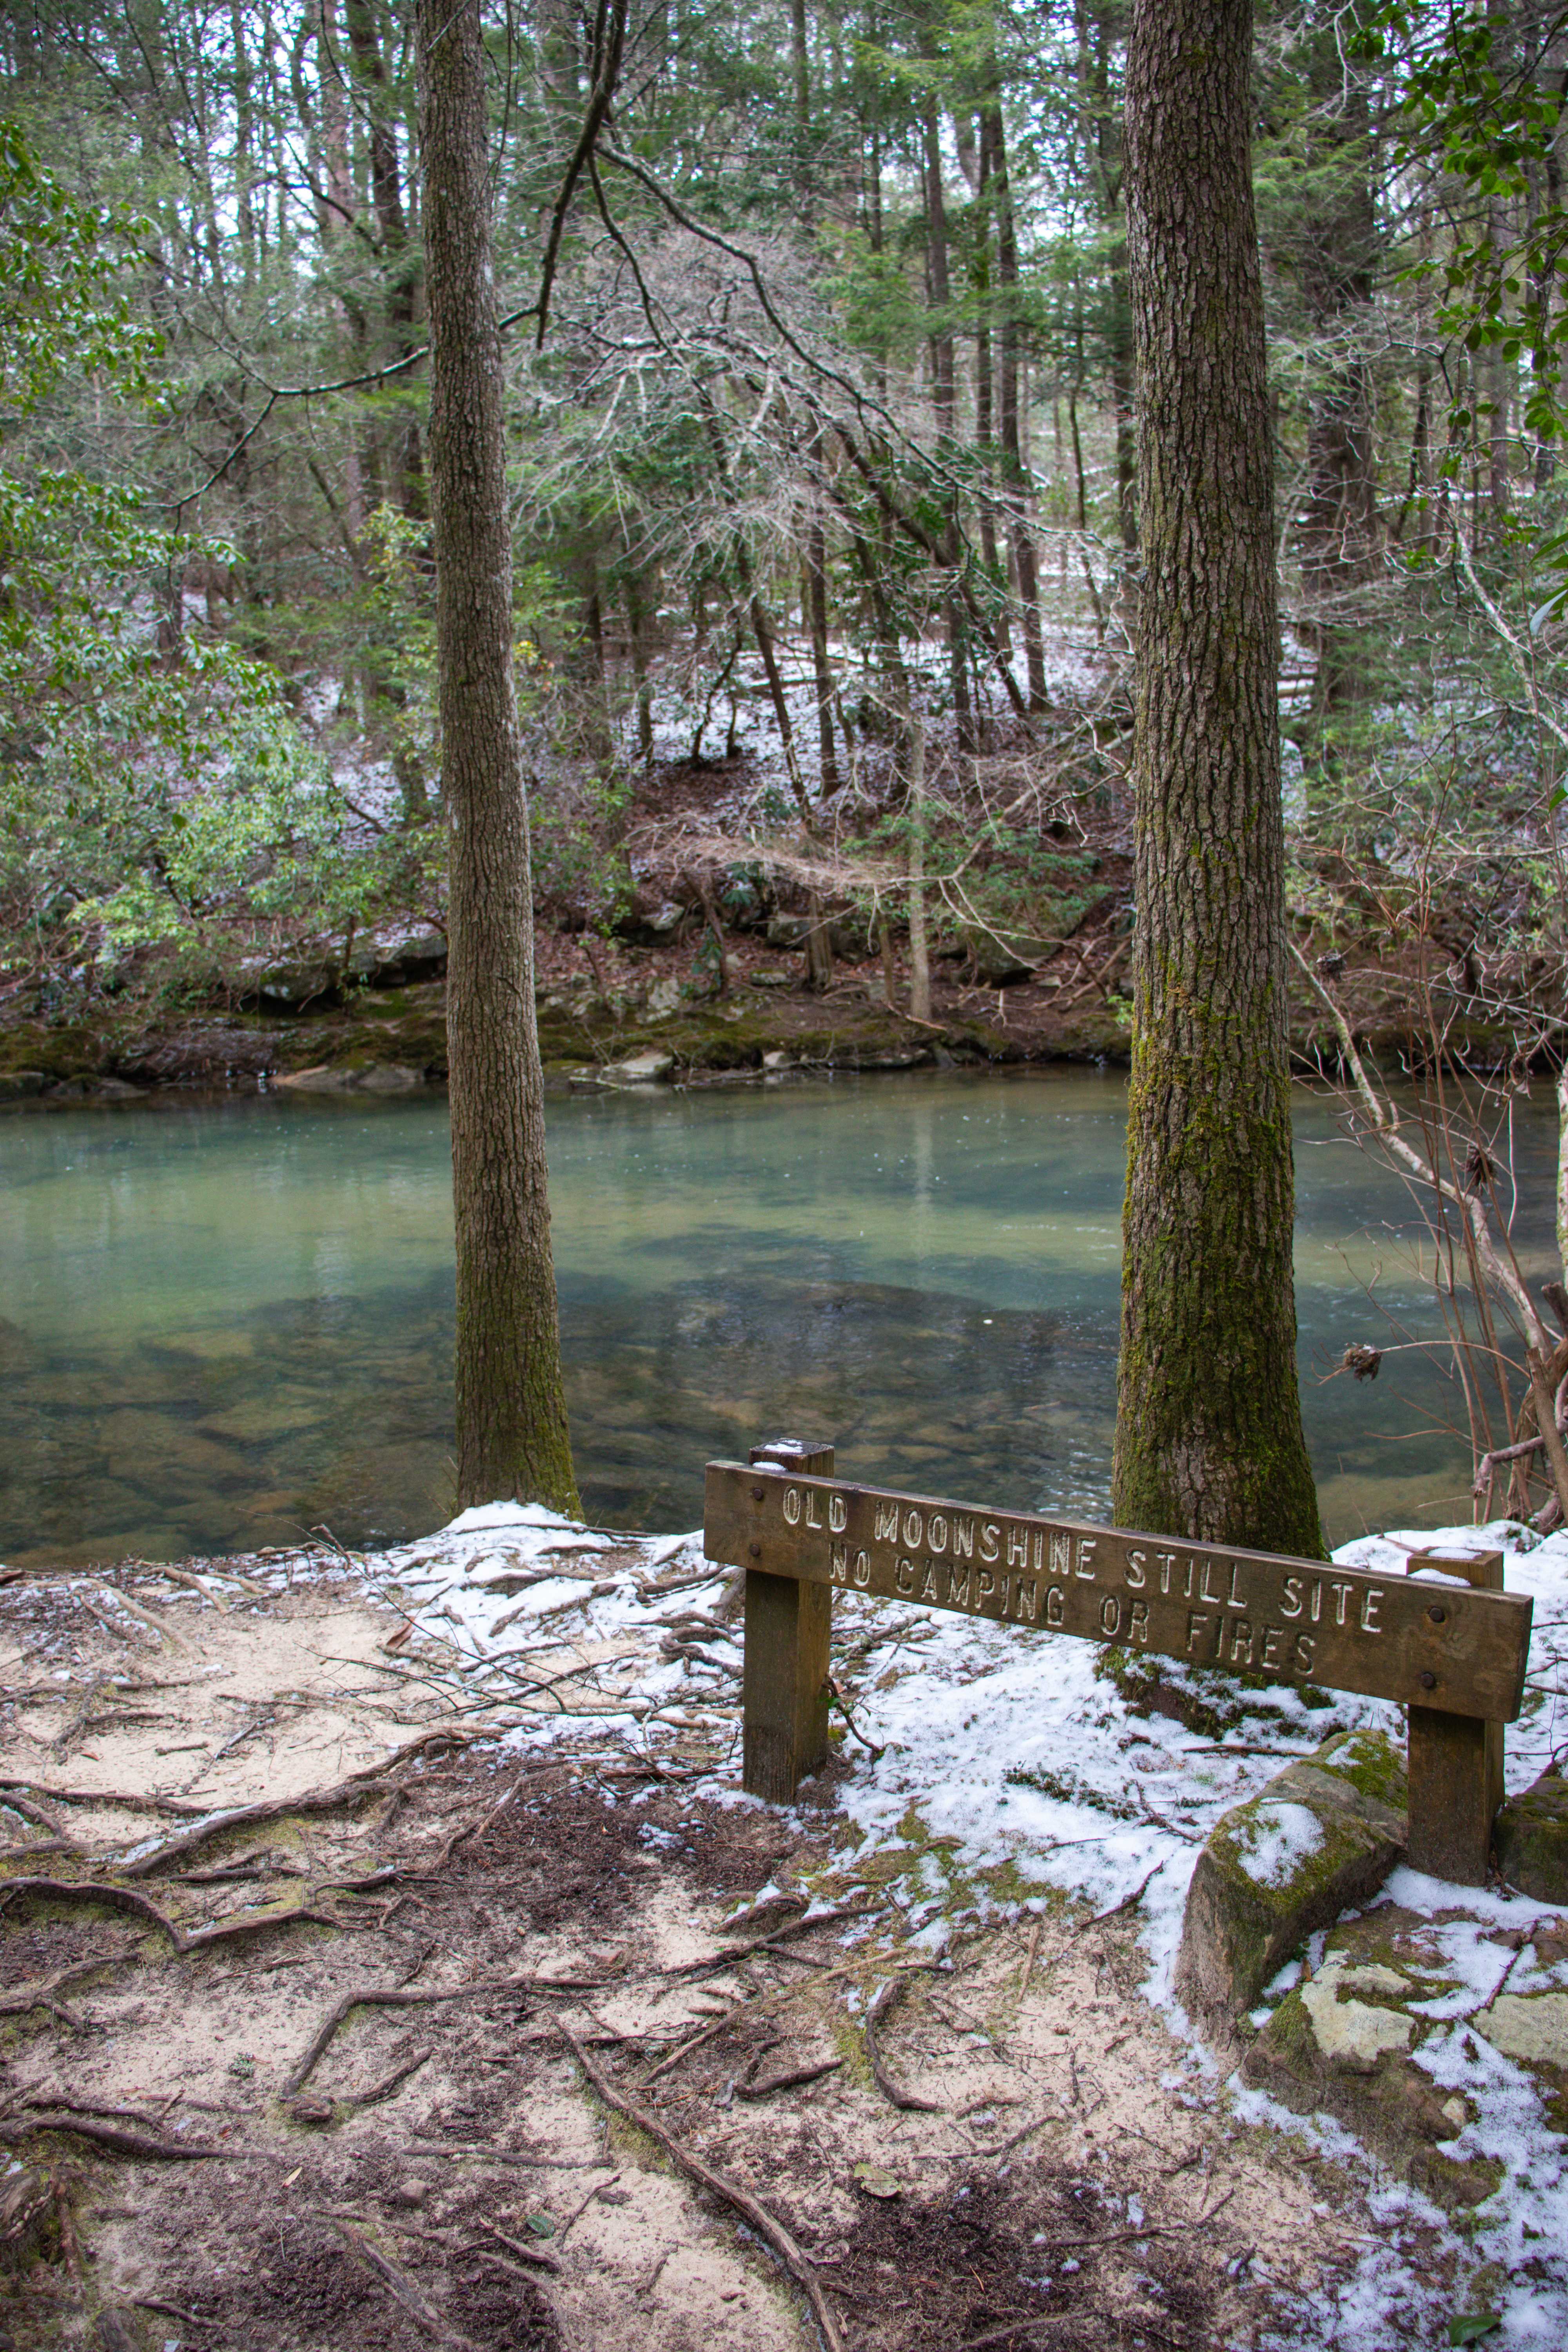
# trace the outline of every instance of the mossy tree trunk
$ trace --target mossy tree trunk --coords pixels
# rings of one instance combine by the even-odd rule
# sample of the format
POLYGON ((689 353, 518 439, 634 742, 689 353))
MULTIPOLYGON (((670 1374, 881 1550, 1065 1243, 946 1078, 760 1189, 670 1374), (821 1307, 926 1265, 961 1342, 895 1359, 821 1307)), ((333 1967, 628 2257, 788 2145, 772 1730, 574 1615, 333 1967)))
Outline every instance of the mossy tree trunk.
POLYGON ((1130 268, 1140 383, 1140 509, 1145 564, 1138 650, 1135 996, 1113 1504, 1119 1523, 1203 1539, 1318 1556, 1322 1541, 1297 1389, 1292 1255, 1293 1179, 1288 1062, 1272 470, 1262 302, 1247 145, 1251 0, 1134 0, 1127 65, 1130 268))
POLYGON ((501 373, 492 263, 484 65, 478 0, 419 0, 418 19, 432 378, 430 436, 444 805, 449 828, 447 1026, 457 1250, 456 1408, 459 1506, 513 1496, 574 1513, 578 1510, 563 1382, 548 1205, 542 1074, 535 1022, 530 844, 514 683, 511 544, 505 491, 501 373))

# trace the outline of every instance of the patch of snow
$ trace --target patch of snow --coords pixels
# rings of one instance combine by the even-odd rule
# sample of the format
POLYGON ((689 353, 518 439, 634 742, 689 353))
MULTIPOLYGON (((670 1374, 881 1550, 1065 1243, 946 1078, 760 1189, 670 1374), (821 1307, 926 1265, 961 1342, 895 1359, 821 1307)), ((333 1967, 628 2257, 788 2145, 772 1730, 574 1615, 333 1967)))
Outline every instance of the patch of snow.
POLYGON ((1289 1800, 1261 1805, 1236 1839, 1237 1860, 1244 1872, 1258 1885, 1281 1889, 1293 1877, 1301 1864, 1322 1847, 1325 1833, 1318 1818, 1307 1806, 1289 1800))

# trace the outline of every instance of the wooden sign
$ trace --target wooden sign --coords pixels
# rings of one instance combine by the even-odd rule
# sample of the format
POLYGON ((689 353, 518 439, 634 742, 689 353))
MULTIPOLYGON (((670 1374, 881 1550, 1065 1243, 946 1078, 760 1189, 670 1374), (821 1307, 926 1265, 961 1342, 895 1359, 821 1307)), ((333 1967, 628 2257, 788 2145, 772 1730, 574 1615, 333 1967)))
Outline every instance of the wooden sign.
POLYGON ((780 1465, 713 1463, 707 1467, 704 1530, 707 1557, 768 1574, 914 1602, 1032 1630, 1056 1632, 1296 1684, 1309 1682, 1483 1719, 1513 1720, 1521 1702, 1533 1604, 1526 1597, 1226 1548, 855 1486, 830 1477, 792 1475, 780 1465))
POLYGON ((1027 1630, 1059 1633, 1297 1685, 1310 1682, 1405 1703, 1408 1710, 1409 1860, 1460 1885, 1488 1883, 1493 1820, 1502 1794, 1502 1724, 1521 1712, 1533 1602, 1502 1591, 1502 1555, 1416 1554, 1394 1575, 871 1488, 835 1479, 833 1446, 788 1439, 754 1449, 749 1462, 708 1465, 703 1544, 708 1559, 744 1569, 743 1785, 748 1791, 784 1803, 826 1757, 832 1593, 873 1593, 1027 1630))

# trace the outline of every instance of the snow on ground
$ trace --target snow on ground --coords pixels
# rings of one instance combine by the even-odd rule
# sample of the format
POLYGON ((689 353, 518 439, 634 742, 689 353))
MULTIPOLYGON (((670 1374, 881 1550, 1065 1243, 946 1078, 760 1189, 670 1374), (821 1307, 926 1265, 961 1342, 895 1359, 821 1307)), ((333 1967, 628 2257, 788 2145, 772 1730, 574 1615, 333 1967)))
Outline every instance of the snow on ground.
MULTIPOLYGON (((1403 1740, 1402 1711, 1389 1703, 1339 1694, 1327 1710, 1283 1686, 1253 1695, 1247 1719, 1212 1738, 1160 1716, 1138 1716, 1108 1678, 1094 1644, 842 1594, 836 1609, 836 1670, 855 1710, 837 1801, 868 1855, 923 1840, 929 1864, 909 1880, 908 1935, 937 1957, 965 1923, 1046 1910, 1056 1888, 1102 1911, 1136 1896, 1148 1966, 1145 1993, 1188 2043, 1194 2096, 1220 2087, 1171 1992, 1184 1901, 1198 1847, 1219 1817, 1338 1728, 1373 1725, 1403 1740), (945 1839, 958 1868, 940 1870, 931 1856, 945 1839)), ((367 1580, 405 1611, 416 1630, 450 1643, 478 1693, 530 1692, 519 1747, 592 1728, 618 1732, 658 1758, 702 1749, 707 1796, 739 1804, 738 1628, 719 1617, 728 1570, 707 1571, 700 1535, 632 1539, 586 1529, 537 1507, 500 1504, 465 1513, 435 1536, 366 1561, 367 1580), (554 1712, 562 1684, 593 1700, 554 1712)), ((1568 1963, 1526 1974, 1497 1933, 1538 1925, 1552 1906, 1444 1885, 1401 1868, 1382 1898, 1428 1920, 1434 1993, 1423 2011, 1446 2024, 1416 2054, 1441 2089, 1466 2092, 1476 2113, 1455 2153, 1498 2158, 1503 2184, 1476 2213, 1466 2265, 1498 2299, 1500 2345, 1568 2344, 1568 2143, 1547 2128, 1536 2078, 1465 2026, 1508 1977, 1514 1992, 1568 1986, 1568 1963)), ((1568 1532, 1542 1541, 1514 1522, 1361 1538, 1334 1554, 1345 1565, 1398 1570, 1411 1549, 1504 1549, 1509 1587, 1536 1602, 1529 1713, 1508 1734, 1508 1788, 1526 1787, 1568 1741, 1568 1532)), ((1398 2313, 1422 2305, 1422 2283, 1401 2251, 1401 2231, 1449 2227, 1428 2200, 1360 2155, 1373 2230, 1357 2269, 1277 2340, 1370 2352, 1405 2340, 1398 2313)), ((1239 2121, 1275 2125, 1342 2154, 1353 2144, 1326 2116, 1307 2126, 1233 2077, 1226 2089, 1239 2121)), ((1306 1832, 1282 1808, 1258 1850, 1259 1874, 1282 1866, 1306 1832)), ((1295 1964, 1281 1971, 1254 2022, 1298 1980, 1295 1964)))

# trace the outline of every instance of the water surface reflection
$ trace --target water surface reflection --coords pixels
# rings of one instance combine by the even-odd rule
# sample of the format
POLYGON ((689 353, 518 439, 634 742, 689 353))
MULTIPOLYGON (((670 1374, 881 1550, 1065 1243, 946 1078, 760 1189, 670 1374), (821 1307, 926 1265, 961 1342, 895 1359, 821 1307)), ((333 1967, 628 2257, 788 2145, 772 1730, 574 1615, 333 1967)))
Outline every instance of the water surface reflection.
MULTIPOLYGON (((676 1528, 699 1517, 701 1461, 785 1428, 831 1435, 847 1474, 1013 1504, 1105 1513, 1113 1405, 1125 1085, 1118 1073, 1054 1071, 811 1082, 689 1096, 663 1092, 552 1101, 552 1187, 574 1438, 587 1508, 607 1524, 676 1528)), ((12 1115, 0 1123, 0 1555, 15 1560, 177 1555, 284 1541, 320 1523, 353 1546, 427 1528, 449 1509, 452 1275, 445 1104, 170 1099, 126 1109, 12 1115)), ((1415 1338, 1438 1335, 1432 1306, 1391 1232, 1407 1214, 1402 1189, 1340 1138, 1327 1106, 1298 1097, 1300 1352, 1309 1432, 1330 1531, 1463 1516, 1468 1454, 1444 1430, 1455 1404, 1421 1357, 1394 1359, 1375 1386, 1321 1379, 1348 1339, 1386 1339, 1390 1314, 1415 1338)), ((1521 1161, 1542 1215, 1524 1238, 1547 1273, 1553 1127, 1545 1097, 1521 1118, 1521 1161)))

